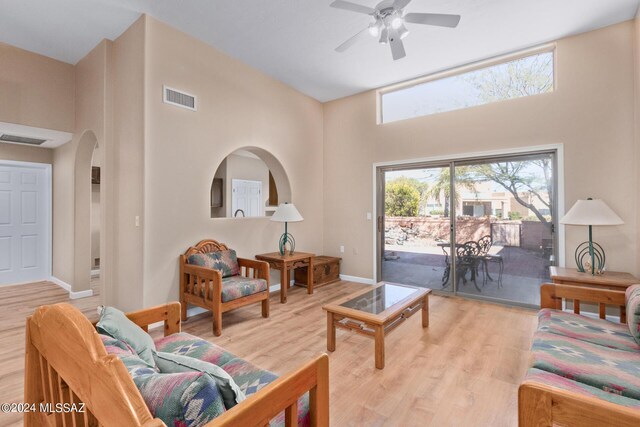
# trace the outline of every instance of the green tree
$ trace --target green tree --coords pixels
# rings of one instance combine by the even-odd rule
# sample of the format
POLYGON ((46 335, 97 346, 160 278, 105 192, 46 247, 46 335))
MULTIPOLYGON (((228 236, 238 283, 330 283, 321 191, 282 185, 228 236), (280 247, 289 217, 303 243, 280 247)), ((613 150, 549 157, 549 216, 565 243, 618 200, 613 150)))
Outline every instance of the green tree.
POLYGON ((481 180, 490 180, 498 184, 509 192, 517 202, 531 211, 539 221, 550 226, 550 219, 554 214, 553 197, 552 161, 549 156, 534 160, 499 162, 474 166, 474 172, 481 180), (535 204, 535 200, 541 205, 548 209, 550 215, 544 215, 535 204))
MULTIPOLYGON (((429 188, 428 193, 429 196, 439 200, 443 195, 444 199, 444 216, 449 218, 451 196, 450 173, 450 168, 446 167, 441 169, 435 183, 429 188)), ((460 200, 460 194, 464 189, 475 192, 475 179, 471 169, 469 166, 460 166, 455 168, 455 204, 457 205, 460 200)))
POLYGON ((388 182, 385 189, 385 212, 387 216, 393 216, 408 217, 417 216, 421 196, 419 191, 416 187, 415 181, 407 178, 401 177, 388 182))

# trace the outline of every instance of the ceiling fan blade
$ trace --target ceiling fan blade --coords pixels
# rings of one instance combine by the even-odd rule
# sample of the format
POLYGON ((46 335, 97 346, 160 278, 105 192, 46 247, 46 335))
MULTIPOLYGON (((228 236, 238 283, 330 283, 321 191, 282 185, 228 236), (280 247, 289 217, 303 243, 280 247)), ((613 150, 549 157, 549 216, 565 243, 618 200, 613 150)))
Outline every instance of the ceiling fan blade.
POLYGON ((364 38, 368 35, 369 35, 369 28, 367 27, 350 38, 336 48, 335 47, 335 51, 339 52, 343 52, 356 43, 360 40, 364 38))
POLYGON ((396 60, 400 59, 406 56, 406 54, 402 40, 399 36, 395 30, 389 35, 389 43, 391 50, 393 59, 396 60))
POLYGON ((334 0, 330 5, 330 7, 351 11, 353 12, 366 14, 371 15, 375 14, 375 9, 365 6, 350 2, 342 0, 334 0))
POLYGON ((457 26, 460 20, 460 15, 442 14, 420 13, 409 13, 404 16, 405 21, 410 23, 448 27, 453 28, 457 26))
POLYGON ((393 8, 397 10, 403 9, 405 7, 412 1, 410 0, 395 0, 393 4, 393 8))

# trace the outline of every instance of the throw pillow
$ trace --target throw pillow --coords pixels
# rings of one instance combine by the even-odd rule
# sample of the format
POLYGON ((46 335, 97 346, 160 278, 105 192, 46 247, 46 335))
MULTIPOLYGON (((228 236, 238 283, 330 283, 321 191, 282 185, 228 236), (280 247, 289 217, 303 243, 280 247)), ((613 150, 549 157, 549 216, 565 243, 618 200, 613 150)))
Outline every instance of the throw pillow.
POLYGON ((155 351, 155 345, 153 340, 143 329, 127 318, 123 312, 113 307, 103 307, 99 320, 96 326, 98 332, 124 342, 130 346, 145 363, 154 368, 155 364, 152 351, 155 351))
POLYGON ((188 263, 212 269, 219 270, 221 273, 223 278, 239 275, 240 271, 235 250, 224 250, 215 252, 200 254, 192 254, 187 259, 188 263))
POLYGON ((170 353, 159 352, 155 352, 155 362, 162 373, 199 372, 207 374, 214 380, 218 387, 226 408, 228 410, 246 398, 244 394, 229 374, 222 368, 216 365, 187 356, 170 353))
POLYGON ((626 305, 627 321, 631 334, 639 345, 640 343, 640 285, 632 285, 627 288, 625 295, 626 305))
POLYGON ((193 427, 200 427, 204 426, 218 416, 225 412, 224 404, 215 382, 208 375, 198 372, 168 374, 158 373, 134 376, 133 380, 137 387, 152 415, 160 419, 168 426, 193 427))

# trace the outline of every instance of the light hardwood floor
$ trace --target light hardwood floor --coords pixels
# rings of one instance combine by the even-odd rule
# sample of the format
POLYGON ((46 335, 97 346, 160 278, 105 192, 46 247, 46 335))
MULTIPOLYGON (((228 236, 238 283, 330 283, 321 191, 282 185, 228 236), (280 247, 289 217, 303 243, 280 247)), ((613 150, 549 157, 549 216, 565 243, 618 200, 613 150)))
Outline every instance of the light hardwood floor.
MULTIPOLYGON (((433 296, 430 300, 430 327, 422 330, 419 316, 414 316, 386 338, 386 366, 384 370, 374 369, 374 340, 338 329, 336 350, 330 357, 331 419, 333 426, 517 426, 517 388, 527 368, 531 338, 536 324, 536 312, 457 298, 433 296)), ((339 282, 333 285, 317 289, 311 296, 302 288, 292 288, 287 304, 279 304, 279 294, 271 294, 271 318, 262 318, 259 304, 238 309, 223 315, 224 329, 221 337, 213 337, 210 313, 198 315, 183 324, 183 331, 203 337, 260 366, 279 374, 286 372, 319 352, 326 352, 326 315, 321 305, 363 288, 361 284, 339 282)), ((24 338, 24 319, 38 305, 69 301, 64 291, 52 284, 38 284, 0 288, 0 402, 19 402, 22 398, 24 338)), ((99 297, 71 301, 94 320, 99 297)), ((20 424, 20 417, 0 413, 0 426, 20 424)))

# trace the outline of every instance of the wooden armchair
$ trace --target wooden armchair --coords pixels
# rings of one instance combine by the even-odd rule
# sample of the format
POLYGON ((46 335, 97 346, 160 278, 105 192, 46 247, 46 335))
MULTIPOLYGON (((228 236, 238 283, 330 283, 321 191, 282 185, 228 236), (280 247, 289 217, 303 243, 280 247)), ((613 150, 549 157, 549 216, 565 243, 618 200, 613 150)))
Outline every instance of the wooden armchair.
POLYGON ((223 289, 224 283, 221 271, 187 263, 188 257, 193 254, 202 254, 228 250, 228 245, 206 238, 188 249, 180 258, 180 291, 181 317, 183 321, 187 321, 187 303, 212 311, 213 315, 213 333, 217 336, 221 336, 222 326, 222 313, 232 310, 236 308, 257 302, 262 302, 262 317, 269 318, 269 266, 266 262, 242 258, 238 258, 238 264, 240 268, 240 275, 248 279, 262 279, 266 281, 266 289, 255 293, 223 302, 223 289))
MULTIPOLYGON (((640 426, 640 410, 633 408, 627 407, 572 391, 562 389, 542 382, 526 380, 519 387, 518 399, 519 427, 550 426, 570 426, 593 427, 610 426, 640 426)), ((625 291, 555 284, 543 284, 540 289, 541 295, 541 309, 545 308, 563 310, 563 300, 572 300, 575 314, 580 314, 580 302, 598 304, 600 318, 605 320, 606 314, 605 309, 607 305, 620 308, 620 323, 626 323, 625 306, 625 291)))

